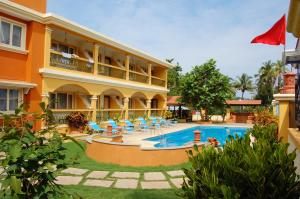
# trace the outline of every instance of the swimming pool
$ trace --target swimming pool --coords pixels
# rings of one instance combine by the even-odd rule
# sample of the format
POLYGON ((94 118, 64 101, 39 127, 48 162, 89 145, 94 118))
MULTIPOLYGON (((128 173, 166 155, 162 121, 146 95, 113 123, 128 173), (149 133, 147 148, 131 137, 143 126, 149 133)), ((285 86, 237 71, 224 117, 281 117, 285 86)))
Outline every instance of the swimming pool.
POLYGON ((164 136, 157 136, 145 139, 146 141, 150 141, 159 142, 153 146, 157 148, 174 147, 183 146, 193 142, 194 140, 194 133, 192 133, 196 130, 200 130, 201 132, 201 141, 206 143, 209 137, 214 137, 219 141, 221 146, 222 146, 226 143, 226 139, 231 135, 233 136, 237 135, 240 137, 244 136, 246 132, 249 128, 243 127, 236 127, 216 126, 198 126, 190 128, 171 133, 163 135, 164 136))

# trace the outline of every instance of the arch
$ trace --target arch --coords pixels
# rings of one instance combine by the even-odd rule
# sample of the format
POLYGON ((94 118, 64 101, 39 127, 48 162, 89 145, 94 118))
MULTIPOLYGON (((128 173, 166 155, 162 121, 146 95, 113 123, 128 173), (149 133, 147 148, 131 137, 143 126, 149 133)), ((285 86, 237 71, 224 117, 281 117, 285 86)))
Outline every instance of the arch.
POLYGON ((133 97, 139 98, 143 98, 147 99, 147 95, 142 92, 139 91, 134 93, 131 95, 131 98, 135 98, 133 97))
POLYGON ((74 84, 64 84, 66 85, 62 85, 54 90, 52 91, 55 92, 64 92, 68 93, 69 92, 74 93, 78 93, 90 95, 89 91, 85 88, 80 85, 74 84))
POLYGON ((152 108, 162 109, 165 108, 166 103, 166 99, 163 95, 159 94, 157 94, 153 96, 151 100, 152 101, 151 105, 151 109, 152 108))
POLYGON ((104 95, 115 96, 119 96, 123 98, 126 96, 120 91, 120 90, 112 88, 110 88, 105 90, 99 95, 104 95))

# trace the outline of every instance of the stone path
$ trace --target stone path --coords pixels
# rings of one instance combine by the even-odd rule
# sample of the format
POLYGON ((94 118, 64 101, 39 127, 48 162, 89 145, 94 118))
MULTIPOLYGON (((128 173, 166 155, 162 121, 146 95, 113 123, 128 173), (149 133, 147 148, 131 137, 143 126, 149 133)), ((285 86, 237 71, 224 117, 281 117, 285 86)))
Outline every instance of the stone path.
POLYGON ((131 172, 109 171, 92 171, 85 169, 71 168, 62 171, 60 176, 57 177, 56 182, 57 184, 66 185, 80 185, 85 186, 104 187, 108 188, 129 189, 163 189, 180 188, 183 182, 183 177, 184 173, 180 170, 169 171, 165 172, 164 171, 160 172, 131 172))

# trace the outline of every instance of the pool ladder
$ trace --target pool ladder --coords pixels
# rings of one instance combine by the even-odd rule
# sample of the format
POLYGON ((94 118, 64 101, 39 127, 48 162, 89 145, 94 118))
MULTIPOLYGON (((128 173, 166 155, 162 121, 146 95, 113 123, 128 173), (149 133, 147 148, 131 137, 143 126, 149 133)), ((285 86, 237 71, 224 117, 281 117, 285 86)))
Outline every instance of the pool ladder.
POLYGON ((160 134, 160 145, 163 146, 167 146, 167 139, 165 134, 160 134))

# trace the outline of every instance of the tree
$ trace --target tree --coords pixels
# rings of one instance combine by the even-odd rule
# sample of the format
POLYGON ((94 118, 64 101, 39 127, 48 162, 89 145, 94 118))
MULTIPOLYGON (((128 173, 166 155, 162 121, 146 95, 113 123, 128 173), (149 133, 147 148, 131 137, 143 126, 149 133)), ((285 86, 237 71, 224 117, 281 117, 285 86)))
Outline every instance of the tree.
POLYGON ((278 93, 280 88, 283 86, 283 81, 282 74, 287 72, 288 71, 284 64, 281 60, 279 60, 273 65, 275 66, 274 71, 274 75, 276 76, 277 80, 277 85, 275 85, 275 89, 276 93, 278 93))
POLYGON ((257 79, 257 94, 256 98, 262 100, 262 104, 264 105, 268 105, 271 104, 273 97, 274 89, 274 85, 276 78, 275 68, 275 64, 273 63, 269 60, 269 61, 263 63, 263 66, 259 69, 259 73, 256 75, 257 79))
POLYGON ((245 91, 252 91, 253 89, 252 81, 252 77, 247 75, 248 74, 244 73, 239 77, 237 77, 237 79, 233 84, 234 88, 236 88, 236 89, 241 91, 242 95, 241 98, 244 99, 244 95, 245 91))
POLYGON ((195 110, 203 110, 203 112, 201 111, 201 118, 204 120, 209 120, 208 111, 215 109, 225 109, 225 100, 230 98, 232 95, 230 81, 228 77, 220 73, 216 66, 216 61, 212 59, 203 64, 193 67, 192 71, 183 76, 182 80, 181 91, 182 101, 188 106, 195 110))
MULTIPOLYGON (((168 89, 170 90, 168 94, 170 96, 175 96, 180 95, 180 83, 182 75, 181 74, 182 68, 179 64, 178 61, 177 63, 174 67, 169 69, 168 72, 168 89)), ((167 62, 172 63, 174 60, 174 58, 170 59, 166 59, 167 62)))

